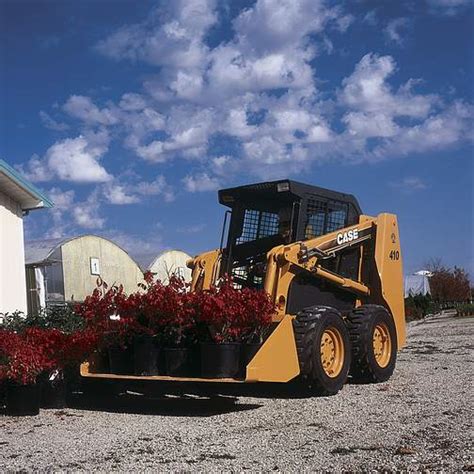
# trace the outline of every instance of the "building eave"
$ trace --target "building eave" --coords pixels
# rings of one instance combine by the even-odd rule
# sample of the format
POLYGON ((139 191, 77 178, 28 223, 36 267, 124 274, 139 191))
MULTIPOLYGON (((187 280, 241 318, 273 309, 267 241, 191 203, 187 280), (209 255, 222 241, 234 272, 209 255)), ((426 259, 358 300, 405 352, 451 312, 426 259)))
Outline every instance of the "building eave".
POLYGON ((10 197, 19 203, 23 211, 28 211, 45 208, 51 208, 55 205, 48 197, 22 176, 18 172, 2 159, 0 159, 0 175, 4 175, 11 184, 11 185, 6 192, 10 197))

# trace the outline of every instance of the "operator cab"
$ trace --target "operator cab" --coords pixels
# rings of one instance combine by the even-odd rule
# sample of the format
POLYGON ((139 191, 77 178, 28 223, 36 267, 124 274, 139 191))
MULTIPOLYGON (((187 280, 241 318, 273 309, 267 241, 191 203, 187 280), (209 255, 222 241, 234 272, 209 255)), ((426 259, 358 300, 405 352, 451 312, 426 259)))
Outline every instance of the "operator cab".
POLYGON ((245 287, 262 288, 266 269, 266 255, 274 246, 305 240, 331 232, 358 222, 361 210, 354 196, 300 183, 290 180, 267 182, 226 189, 219 191, 219 202, 231 209, 231 216, 221 268, 221 275, 232 274, 235 284, 245 287))

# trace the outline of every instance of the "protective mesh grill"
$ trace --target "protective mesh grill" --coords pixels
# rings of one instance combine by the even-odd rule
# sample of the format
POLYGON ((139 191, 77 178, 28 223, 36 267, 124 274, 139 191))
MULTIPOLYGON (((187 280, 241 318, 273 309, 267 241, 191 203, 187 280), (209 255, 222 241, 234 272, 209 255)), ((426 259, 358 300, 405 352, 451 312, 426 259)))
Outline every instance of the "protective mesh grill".
POLYGON ((245 211, 243 227, 241 236, 236 240, 236 244, 239 244, 255 240, 259 238, 270 236, 278 234, 279 228, 279 218, 278 214, 262 211, 246 209, 245 211))
POLYGON ((308 200, 305 230, 305 238, 307 239, 319 236, 337 230, 346 226, 348 207, 347 203, 344 203, 336 201, 330 201, 326 202, 310 198, 308 200))
POLYGON ((315 237, 324 234, 325 217, 327 209, 327 206, 325 202, 320 201, 313 199, 308 199, 307 212, 307 216, 305 228, 305 238, 307 239, 315 237))
POLYGON ((330 201, 328 204, 328 215, 327 219, 326 232, 332 232, 341 228, 345 227, 348 211, 348 207, 346 203, 342 203, 335 201, 330 201))

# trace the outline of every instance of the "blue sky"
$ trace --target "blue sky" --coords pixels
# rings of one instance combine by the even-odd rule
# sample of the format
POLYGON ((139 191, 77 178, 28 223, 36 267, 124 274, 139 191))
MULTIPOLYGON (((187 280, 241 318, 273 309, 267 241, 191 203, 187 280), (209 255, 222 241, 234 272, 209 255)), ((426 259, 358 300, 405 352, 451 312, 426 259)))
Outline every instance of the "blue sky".
POLYGON ((197 0, 165 2, 137 1, 4 1, 0 2, 1 56, 0 156, 21 170, 56 202, 55 210, 32 213, 25 221, 27 239, 94 233, 114 239, 133 253, 155 254, 165 248, 180 248, 194 254, 218 245, 224 209, 216 202, 218 188, 285 177, 357 195, 364 213, 394 212, 399 216, 406 273, 418 270, 431 257, 441 257, 445 264, 464 266, 473 274, 473 47, 474 3, 469 0, 356 1, 290 0, 225 1, 197 0))

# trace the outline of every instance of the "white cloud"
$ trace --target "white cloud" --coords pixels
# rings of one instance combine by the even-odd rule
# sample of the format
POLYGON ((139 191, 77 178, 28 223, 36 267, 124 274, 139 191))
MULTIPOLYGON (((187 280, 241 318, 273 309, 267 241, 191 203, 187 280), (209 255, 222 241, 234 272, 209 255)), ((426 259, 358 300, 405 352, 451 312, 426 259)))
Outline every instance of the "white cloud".
POLYGON ((116 124, 119 119, 117 115, 117 111, 109 108, 100 109, 92 102, 91 98, 85 96, 73 95, 68 100, 63 106, 63 110, 71 116, 79 119, 89 124, 110 125, 116 124))
MULTIPOLYGON (((75 139, 66 148, 76 145, 75 154, 80 162, 91 165, 82 167, 84 177, 60 160, 52 170, 49 164, 49 150, 43 160, 35 156, 32 162, 41 164, 31 174, 41 180, 57 177, 78 182, 105 182, 101 196, 113 204, 141 202, 146 196, 159 195, 166 200, 173 200, 174 191, 158 179, 150 182, 138 177, 113 179, 99 163, 109 144, 99 136, 109 136, 122 141, 123 146, 140 158, 157 165, 180 159, 188 160, 189 172, 183 180, 185 190, 192 191, 217 189, 232 171, 233 176, 243 173, 265 178, 302 173, 313 163, 329 160, 373 160, 422 151, 446 148, 467 139, 465 103, 447 112, 454 105, 444 102, 439 95, 419 93, 419 81, 407 78, 400 85, 394 58, 370 53, 364 56, 342 83, 340 89, 331 88, 317 77, 318 54, 334 51, 332 36, 345 31, 355 19, 341 6, 334 7, 322 0, 258 0, 233 18, 231 35, 219 44, 209 42, 208 33, 218 20, 216 1, 183 0, 174 2, 166 2, 141 23, 125 26, 98 43, 97 52, 117 60, 142 61, 156 67, 156 73, 148 74, 139 93, 131 91, 124 93, 116 104, 109 102, 98 105, 88 96, 72 95, 63 107, 64 112, 80 120, 87 146, 75 139), (228 140, 233 149, 223 156, 220 145, 228 140), (444 130, 435 131, 441 122, 444 130)), ((410 19, 396 18, 388 24, 385 32, 389 40, 401 43, 410 19)), ((361 21, 378 22, 374 11, 361 21)))
POLYGON ((116 181, 105 185, 103 189, 103 195, 109 203, 117 205, 132 204, 141 202, 143 197, 162 196, 165 202, 169 202, 173 201, 175 197, 173 188, 167 182, 163 175, 159 175, 152 181, 140 181, 135 183, 131 182, 127 182, 122 179, 123 182, 116 181))
POLYGON ((466 7, 473 4, 471 0, 427 0, 428 5, 432 7, 435 12, 448 15, 454 15, 461 11, 466 7))
POLYGON ((27 164, 25 173, 30 180, 35 181, 47 181, 57 178, 61 180, 82 183, 93 183, 110 181, 111 177, 104 168, 99 164, 99 160, 107 150, 108 142, 108 135, 101 132, 96 134, 90 133, 88 137, 84 136, 79 136, 75 138, 69 138, 58 141, 48 149, 45 155, 42 159, 37 156, 33 156, 27 164))
POLYGON ((146 102, 145 98, 141 95, 136 93, 127 93, 122 96, 119 106, 124 110, 130 112, 143 110, 146 106, 146 102))
POLYGON ((406 18, 397 18, 390 21, 384 31, 389 41, 390 41, 399 45, 403 44, 405 37, 407 27, 410 25, 410 21, 406 18))
POLYGON ((74 190, 70 190, 66 191, 60 189, 56 187, 52 187, 48 192, 48 194, 54 202, 54 206, 51 211, 52 212, 58 211, 62 212, 70 210, 74 202, 75 193, 74 190))
POLYGON ((216 157, 212 157, 210 166, 211 170, 215 175, 223 177, 229 176, 231 174, 235 171, 235 160, 231 156, 225 155, 220 156, 216 157))
POLYGON ((365 55, 355 69, 354 73, 343 81, 343 89, 338 96, 342 106, 349 108, 342 120, 346 125, 346 131, 350 139, 345 139, 349 156, 359 148, 359 159, 377 160, 433 150, 441 150, 471 140, 470 126, 473 116, 473 106, 459 101, 446 106, 438 96, 417 94, 413 90, 413 86, 417 81, 409 80, 395 92, 387 81, 396 68, 394 60, 389 56, 382 57, 372 54, 365 55), (381 140, 370 150, 367 145, 367 138, 377 138, 381 140))
POLYGON ((168 158, 164 154, 163 142, 159 140, 155 140, 147 145, 137 146, 135 150, 138 156, 148 161, 156 163, 164 162, 168 158))
POLYGON ((111 184, 105 186, 104 190, 104 194, 109 203, 117 205, 121 205, 138 203, 139 201, 138 197, 133 195, 129 194, 125 187, 119 184, 111 184))
POLYGON ((400 181, 390 183, 391 187, 397 188, 405 192, 411 193, 412 192, 427 189, 428 186, 419 177, 411 176, 404 178, 400 181))
POLYGON ((163 175, 159 175, 154 180, 150 182, 144 181, 139 182, 135 187, 137 193, 142 196, 156 196, 161 195, 166 202, 170 202, 174 200, 175 197, 173 188, 167 182, 163 175))
POLYGON ((299 173, 307 166, 310 158, 308 154, 308 148, 301 144, 289 144, 284 141, 280 141, 277 137, 263 136, 255 140, 244 143, 244 160, 242 165, 253 174, 263 179, 274 179, 286 177, 299 173))
POLYGON ((253 7, 243 11, 234 22, 235 29, 243 42, 255 48, 266 51, 285 49, 294 46, 299 46, 303 38, 310 33, 321 33, 329 21, 339 20, 338 28, 345 30, 353 19, 348 15, 343 15, 339 8, 327 8, 326 2, 319 0, 258 0, 253 7))
POLYGON ((176 230, 180 233, 187 233, 185 234, 194 233, 199 233, 203 231, 206 227, 205 224, 196 224, 194 225, 190 225, 185 227, 181 227, 176 230))
POLYGON ((371 26, 375 26, 378 22, 377 14, 376 10, 370 10, 369 12, 365 14, 362 20, 363 22, 368 24, 371 26))
POLYGON ((26 178, 33 182, 43 182, 51 180, 54 176, 54 172, 49 169, 47 165, 42 158, 35 153, 24 166, 19 167, 20 171, 24 174, 26 178))
POLYGON ((186 190, 193 193, 196 192, 214 191, 220 188, 220 184, 217 178, 211 176, 207 173, 199 173, 195 175, 189 175, 184 178, 183 181, 186 190))
POLYGON ((47 232, 47 238, 59 238, 64 236, 67 232, 69 225, 67 218, 74 204, 75 194, 74 190, 69 190, 65 191, 57 187, 53 187, 48 192, 48 196, 54 201, 54 207, 50 210, 53 220, 53 224, 47 232))
POLYGON ((248 124, 247 111, 243 108, 235 108, 230 110, 227 117, 226 122, 224 126, 228 134, 234 136, 244 138, 252 135, 257 131, 257 127, 248 124))
POLYGON ((207 49, 202 40, 206 32, 217 20, 217 16, 215 12, 215 0, 177 0, 172 2, 166 2, 163 7, 155 10, 146 21, 142 23, 124 27, 98 43, 96 47, 99 52, 116 60, 126 59, 134 61, 141 60, 154 65, 188 67, 198 67, 205 58, 207 49))
POLYGON ((343 89, 340 95, 342 103, 351 108, 360 110, 370 113, 388 114, 390 116, 400 116, 418 118, 426 117, 436 102, 438 97, 431 95, 417 95, 412 92, 413 81, 409 81, 394 93, 386 80, 395 72, 396 66, 395 62, 391 56, 381 56, 371 53, 364 56, 357 65, 352 75, 343 80, 343 89))
POLYGON ((89 229, 101 229, 105 226, 106 219, 100 215, 100 201, 97 192, 95 191, 83 202, 75 203, 75 204, 72 210, 72 215, 75 223, 82 228, 89 229))
POLYGON ((102 166, 98 163, 101 153, 97 148, 91 147, 83 135, 73 139, 66 139, 55 143, 46 153, 47 166, 58 178, 62 180, 86 183, 102 182, 110 180, 110 176, 102 166))
POLYGON ((139 157, 151 162, 158 163, 167 161, 171 157, 178 155, 192 157, 198 157, 205 150, 209 137, 216 129, 218 125, 215 120, 215 113, 210 109, 200 109, 193 106, 178 106, 171 109, 167 118, 166 127, 165 132, 171 138, 166 138, 159 140, 154 140, 146 144, 141 144, 144 140, 136 134, 135 136, 136 140, 131 140, 127 143, 132 147, 139 157))
POLYGON ((222 97, 231 96, 237 93, 254 92, 284 88, 304 88, 312 85, 312 70, 306 61, 308 59, 302 51, 294 51, 290 53, 277 52, 258 57, 243 56, 241 50, 233 46, 224 46, 215 50, 212 54, 213 62, 207 73, 207 77, 213 92, 222 97))
POLYGON ((373 151, 372 156, 377 157, 391 156, 395 155, 402 156, 412 153, 418 153, 433 150, 439 150, 449 148, 464 142, 472 142, 474 138, 472 130, 472 124, 474 120, 474 107, 461 101, 457 101, 443 111, 432 115, 421 123, 410 127, 405 127, 401 129, 395 140, 391 140, 384 142, 373 151))
POLYGON ((75 201, 75 190, 64 190, 57 187, 52 187, 48 192, 49 196, 54 200, 55 205, 48 214, 52 216, 52 225, 49 225, 45 233, 45 237, 50 238, 58 238, 73 235, 77 235, 81 229, 100 229, 105 226, 106 220, 100 213, 101 201, 98 189, 94 189, 84 201, 75 201))
POLYGON ((59 122, 54 119, 47 113, 43 111, 40 111, 39 114, 42 124, 47 128, 51 130, 58 131, 64 131, 69 129, 70 128, 67 124, 63 122, 59 122))
MULTIPOLYGON (((101 118, 105 110, 111 109, 115 118, 118 114, 125 129, 125 145, 143 159, 158 165, 176 157, 209 162, 207 149, 212 136, 217 133, 229 135, 251 146, 266 136, 280 144, 283 148, 297 141, 294 134, 297 130, 306 136, 297 140, 312 144, 328 143, 332 138, 331 126, 315 110, 311 101, 315 93, 314 75, 310 63, 317 53, 317 48, 309 44, 308 35, 319 34, 323 50, 328 48, 327 28, 344 32, 354 19, 339 7, 327 7, 323 0, 259 0, 251 7, 241 11, 233 22, 235 36, 211 48, 205 42, 205 36, 217 20, 216 2, 212 1, 195 0, 171 3, 155 10, 145 22, 122 28, 97 44, 97 50, 110 58, 144 61, 161 67, 159 74, 145 80, 144 86, 149 95, 129 93, 123 95, 119 105, 121 112, 117 114, 112 106, 101 110, 87 102, 81 117, 103 124, 107 121, 101 118), (248 117, 257 102, 264 102, 267 111, 274 111, 264 123, 252 124, 248 117), (155 127, 150 126, 150 119, 142 114, 146 109, 160 112, 155 127), (273 90, 289 91, 280 99, 266 95, 273 90), (286 105, 291 105, 291 112, 285 113, 286 105), (294 103, 288 104, 290 95, 294 103)), ((289 160, 294 150, 296 161, 301 160, 304 152, 300 145, 287 147, 286 154, 289 160)), ((249 153, 241 163, 245 167, 249 153)), ((239 160, 233 160, 233 167, 237 166, 239 160)))
POLYGON ((394 118, 388 114, 381 113, 359 112, 349 112, 342 118, 343 122, 347 125, 347 129, 350 135, 367 138, 374 137, 391 137, 397 134, 399 130, 398 125, 394 122, 394 118))

